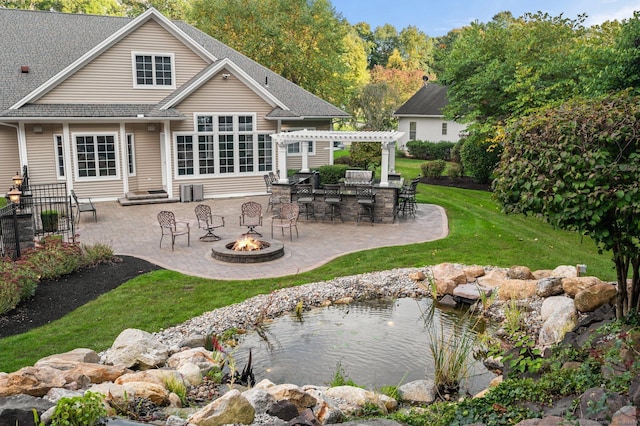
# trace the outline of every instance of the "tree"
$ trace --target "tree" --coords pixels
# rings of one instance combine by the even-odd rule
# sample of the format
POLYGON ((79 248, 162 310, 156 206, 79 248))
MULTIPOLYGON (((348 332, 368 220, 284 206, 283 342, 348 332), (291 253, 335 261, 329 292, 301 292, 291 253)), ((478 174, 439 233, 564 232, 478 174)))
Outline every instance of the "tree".
POLYGON ((591 237, 603 251, 611 251, 617 274, 618 293, 616 307, 618 319, 640 308, 640 180, 640 99, 625 91, 592 99, 576 98, 560 106, 544 109, 535 114, 523 117, 512 125, 505 135, 505 148, 494 185, 494 194, 508 212, 542 215, 550 224, 563 229, 578 231, 591 237), (627 278, 631 270, 631 285, 627 287, 627 278))
POLYGON ((409 26, 401 30, 399 37, 399 48, 407 69, 412 70, 421 70, 426 73, 432 72, 434 59, 434 44, 431 38, 414 26, 409 26))
POLYGON ((395 122, 393 117, 393 113, 397 108, 397 103, 398 93, 396 88, 385 81, 370 83, 366 85, 355 95, 351 99, 349 108, 354 122, 354 126, 363 130, 389 130, 395 128, 395 122))
POLYGON ((345 39, 350 29, 347 21, 342 21, 328 0, 194 0, 189 18, 196 27, 309 91, 337 105, 345 105, 350 95, 349 88, 356 86, 354 82, 346 79, 353 77, 345 60, 345 39))
POLYGON ((381 164, 381 158, 382 152, 381 143, 377 142, 353 142, 350 147, 349 154, 352 165, 368 170, 372 166, 375 168, 381 164))
POLYGON ((125 15, 133 17, 137 16, 149 8, 152 7, 156 9, 163 14, 173 20, 187 20, 189 7, 189 4, 187 0, 119 0, 123 7, 125 15))

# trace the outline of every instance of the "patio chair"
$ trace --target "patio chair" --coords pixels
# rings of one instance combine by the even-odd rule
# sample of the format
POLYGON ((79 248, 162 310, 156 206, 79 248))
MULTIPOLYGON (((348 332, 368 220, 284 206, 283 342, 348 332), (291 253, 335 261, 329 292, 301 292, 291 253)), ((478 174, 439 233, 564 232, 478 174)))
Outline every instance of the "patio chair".
POLYGON ((330 217, 333 223, 335 217, 339 217, 344 222, 341 215, 341 211, 342 195, 341 186, 338 184, 324 184, 324 195, 325 209, 324 216, 326 217, 328 209, 330 212, 330 217))
POLYGON ((188 246, 190 246, 190 224, 185 221, 176 221, 174 213, 170 211, 160 211, 157 216, 161 229, 162 234, 160 241, 160 249, 162 246, 162 240, 165 235, 171 235, 172 251, 174 250, 176 236, 187 235, 188 241, 188 246))
POLYGON ((268 205, 268 209, 273 209, 275 205, 279 204, 283 204, 280 196, 274 196, 272 190, 273 189, 272 185, 274 181, 272 179, 269 174, 265 174, 263 177, 265 182, 266 188, 266 192, 267 192, 269 196, 268 205))
POLYGON ((296 203, 283 203, 279 215, 272 217, 271 226, 271 236, 273 239, 274 228, 280 228, 283 236, 284 236, 284 229, 289 228, 290 238, 292 242, 292 228, 296 228, 296 233, 297 239, 299 236, 297 225, 297 221, 299 216, 299 205, 296 203))
POLYGON ((222 238, 215 234, 214 229, 225 226, 224 217, 219 215, 213 215, 210 206, 202 204, 195 206, 195 213, 198 223, 199 228, 208 231, 205 235, 200 237, 200 241, 210 242, 219 240, 222 238))
POLYGON ((373 187, 370 185, 366 186, 356 186, 356 201, 360 206, 360 210, 358 214, 357 221, 358 226, 363 217, 368 217, 370 220, 372 226, 375 219, 375 193, 373 187))
POLYGON ((97 222, 97 211, 91 199, 89 197, 87 202, 80 202, 74 190, 71 190, 70 192, 74 200, 75 205, 77 210, 77 224, 80 220, 80 214, 83 212, 91 212, 93 215, 94 221, 97 222))
POLYGON ((248 227, 248 231, 243 235, 254 235, 260 237, 263 235, 254 229, 258 226, 262 226, 262 205, 256 202, 250 201, 242 204, 241 209, 240 222, 240 226, 244 226, 248 227))

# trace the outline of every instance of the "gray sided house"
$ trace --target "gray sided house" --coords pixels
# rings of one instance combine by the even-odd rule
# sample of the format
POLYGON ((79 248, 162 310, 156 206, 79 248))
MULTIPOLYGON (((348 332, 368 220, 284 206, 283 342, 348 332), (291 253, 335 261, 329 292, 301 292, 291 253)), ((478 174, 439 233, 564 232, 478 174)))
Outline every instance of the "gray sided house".
MULTIPOLYGON (((127 194, 163 190, 171 197, 178 197, 181 184, 202 184, 205 198, 259 194, 265 191, 263 175, 276 170, 278 150, 270 136, 275 133, 298 129, 332 130, 332 119, 348 117, 346 113, 184 22, 170 21, 153 8, 134 19, 50 12, 0 9, 0 183, 9 188, 12 176, 26 164, 32 184, 64 182, 81 197, 91 197, 95 200, 117 200, 127 194)), ((305 162, 312 168, 332 162, 331 140, 286 145, 288 168, 300 168, 302 160, 301 146, 309 147, 305 162)))
POLYGON ((435 142, 444 141, 457 142, 460 138, 460 133, 464 131, 466 126, 450 120, 445 120, 442 110, 447 104, 447 87, 434 83, 428 83, 425 79, 425 84, 395 112, 394 116, 398 118, 398 130, 405 133, 399 140, 399 149, 406 149, 406 142, 414 140, 418 140, 435 142))

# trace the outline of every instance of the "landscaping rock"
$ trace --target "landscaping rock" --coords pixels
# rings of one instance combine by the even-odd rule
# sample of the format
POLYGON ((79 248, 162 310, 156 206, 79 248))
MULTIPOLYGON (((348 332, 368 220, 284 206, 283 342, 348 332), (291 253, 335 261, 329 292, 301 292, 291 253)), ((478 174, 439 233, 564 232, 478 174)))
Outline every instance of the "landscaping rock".
POLYGON ((616 297, 617 293, 616 286, 605 283, 597 283, 577 293, 574 298, 576 308, 581 312, 591 312, 603 305, 611 302, 616 297))
POLYGON ((87 378, 90 383, 101 383, 107 381, 113 381, 125 374, 132 372, 123 365, 109 365, 90 363, 77 363, 73 369, 63 372, 68 384, 73 381, 77 381, 74 377, 82 376, 87 378))
POLYGON ((326 396, 324 392, 325 388, 321 388, 316 386, 308 385, 303 387, 303 390, 313 396, 318 401, 313 409, 313 413, 320 422, 324 424, 331 424, 342 423, 345 417, 345 416, 336 402, 326 396))
POLYGON ((162 365, 166 362, 168 354, 168 347, 154 339, 152 335, 146 331, 134 329, 126 329, 117 337, 112 346, 107 352, 105 363, 107 364, 124 365, 129 368, 144 369, 155 368, 162 365))
POLYGON ((0 397, 24 394, 39 397, 46 395, 49 390, 53 388, 63 387, 66 383, 63 372, 53 368, 45 366, 41 367, 25 367, 13 373, 0 376, 0 397))
POLYGON ((537 286, 537 280, 524 280, 508 279, 501 282, 499 285, 498 295, 501 300, 526 299, 530 298, 536 294, 537 286))
POLYGON ((505 270, 497 269, 493 269, 488 272, 483 276, 477 278, 477 282, 481 287, 490 288, 494 288, 499 286, 503 281, 507 279, 505 270))
POLYGON ((27 395, 15 395, 7 397, 0 397, 0 426, 33 425, 33 410, 35 409, 39 416, 55 405, 55 404, 47 400, 27 395))
POLYGON ((545 299, 542 303, 540 310, 540 316, 543 322, 545 321, 558 312, 576 312, 575 304, 573 299, 565 296, 553 296, 545 299))
POLYGON ((562 287, 562 279, 558 277, 548 277, 546 278, 538 279, 537 284, 536 295, 539 297, 545 298, 562 294, 564 291, 562 287))
POLYGON ((492 290, 491 288, 487 288, 481 287, 475 284, 463 284, 457 286, 453 291, 453 296, 462 298, 466 303, 472 303, 481 298, 481 293, 484 293, 487 297, 491 296, 492 290))
POLYGON ((538 344, 542 346, 548 346, 562 341, 566 333, 572 330, 575 326, 577 322, 577 314, 572 306, 565 310, 561 309, 554 312, 544 323, 539 333, 538 344))
POLYGON ((286 421, 290 421, 299 415, 298 408, 294 404, 287 400, 281 400, 275 402, 269 409, 266 413, 270 415, 286 421))
POLYGON ((317 401, 312 395, 306 392, 299 386, 292 384, 283 384, 275 385, 267 380, 263 380, 254 387, 264 390, 274 397, 275 401, 287 400, 294 404, 298 408, 298 412, 300 412, 307 408, 310 408, 316 405, 317 401))
POLYGON ((253 388, 243 392, 242 394, 249 402, 254 408, 256 414, 262 414, 267 413, 276 402, 275 398, 270 394, 264 390, 256 388, 253 388))
POLYGON ((215 400, 188 418, 188 422, 197 426, 215 426, 229 424, 250 424, 254 421, 255 415, 255 411, 247 399, 241 395, 239 391, 234 389, 228 392, 221 397, 215 400))
POLYGON ((535 280, 536 278, 528 267, 524 266, 512 266, 506 273, 507 279, 516 280, 535 280))
POLYGON ((597 421, 603 421, 612 418, 613 414, 628 404, 627 398, 603 388, 591 388, 584 392, 580 397, 579 410, 580 408, 580 417, 597 421))
POLYGON ((337 402, 342 412, 346 415, 352 415, 362 410, 365 404, 375 404, 383 414, 393 411, 397 408, 397 401, 385 395, 371 391, 351 386, 340 386, 327 389, 325 393, 327 397, 331 398, 337 402))
POLYGON ((300 415, 295 418, 290 420, 289 425, 292 426, 322 426, 322 423, 316 418, 311 410, 309 409, 303 411, 300 415))
POLYGON ((215 359, 212 351, 209 351, 202 347, 198 348, 193 348, 178 352, 170 356, 166 363, 168 367, 175 369, 179 369, 187 363, 197 365, 202 375, 206 375, 210 371, 215 368, 220 368, 220 362, 215 359))
POLYGON ((433 380, 417 380, 401 385, 398 389, 399 398, 404 401, 414 404, 428 404, 434 402, 436 397, 437 389, 433 380))
POLYGON ((34 365, 34 367, 48 366, 60 370, 69 370, 74 368, 78 363, 99 363, 100 357, 93 349, 79 348, 68 352, 60 354, 55 354, 38 360, 34 365))
POLYGON ((586 276, 588 277, 568 277, 562 279, 562 286, 565 293, 570 297, 574 297, 579 292, 594 285, 603 283, 602 281, 596 277, 586 276))
POLYGON ((639 418, 638 417, 638 409, 633 406, 629 405, 623 407, 614 413, 611 421, 610 426, 637 426, 639 418))

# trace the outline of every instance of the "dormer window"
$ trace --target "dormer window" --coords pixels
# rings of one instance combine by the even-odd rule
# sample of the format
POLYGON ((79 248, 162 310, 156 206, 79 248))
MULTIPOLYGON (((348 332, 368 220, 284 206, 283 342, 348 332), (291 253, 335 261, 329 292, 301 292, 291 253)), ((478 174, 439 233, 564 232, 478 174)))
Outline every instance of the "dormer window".
POLYGON ((174 67, 174 58, 173 54, 155 53, 133 53, 132 56, 135 73, 134 78, 134 87, 155 88, 175 88, 174 67))

